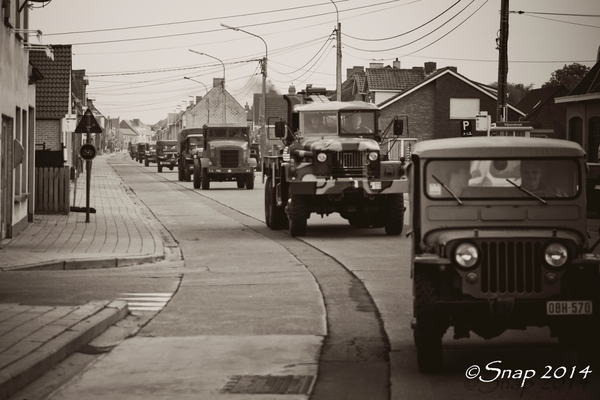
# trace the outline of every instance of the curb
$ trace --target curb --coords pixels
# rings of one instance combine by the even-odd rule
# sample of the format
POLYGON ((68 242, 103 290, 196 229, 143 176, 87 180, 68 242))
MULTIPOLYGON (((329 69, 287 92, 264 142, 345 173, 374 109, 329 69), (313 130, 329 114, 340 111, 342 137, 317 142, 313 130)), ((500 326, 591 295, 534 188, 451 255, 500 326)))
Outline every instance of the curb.
POLYGON ((0 399, 6 399, 28 385, 103 332, 109 327, 128 315, 128 307, 126 301, 105 302, 105 307, 95 314, 81 321, 26 356, 20 359, 0 372, 0 399))
POLYGON ((156 263, 165 260, 166 256, 164 252, 161 254, 134 256, 113 257, 105 258, 92 258, 88 259, 82 258, 78 258, 67 260, 52 261, 30 264, 25 264, 0 268, 0 271, 19 271, 21 270, 36 271, 71 270, 94 269, 126 267, 150 263, 156 263))

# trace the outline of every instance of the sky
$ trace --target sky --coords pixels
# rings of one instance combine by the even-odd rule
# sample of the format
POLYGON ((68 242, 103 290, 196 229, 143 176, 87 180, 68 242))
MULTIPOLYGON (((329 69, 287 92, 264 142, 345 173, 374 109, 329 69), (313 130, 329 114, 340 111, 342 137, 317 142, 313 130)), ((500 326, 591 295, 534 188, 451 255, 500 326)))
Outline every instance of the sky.
MULTIPOLYGON (((267 56, 267 82, 269 89, 285 95, 291 84, 299 91, 310 84, 332 90, 336 89, 336 51, 335 31, 339 20, 341 25, 342 59, 342 82, 347 76, 347 69, 357 66, 369 67, 370 63, 390 65, 397 59, 405 69, 422 66, 429 61, 435 62, 438 68, 453 66, 466 78, 485 84, 498 82, 498 51, 495 44, 499 33, 501 0, 201 0, 52 0, 44 3, 34 3, 30 15, 30 29, 42 30, 41 44, 72 44, 73 69, 84 69, 89 80, 88 96, 105 118, 138 119, 147 124, 154 124, 171 113, 180 111, 198 96, 204 96, 212 87, 214 78, 225 78, 225 87, 242 106, 252 105, 252 93, 261 93, 262 78, 259 60, 267 56), (242 29, 237 31, 224 27, 220 24, 242 29)), ((509 0, 508 82, 540 87, 551 78, 551 73, 573 62, 592 67, 596 61, 600 45, 600 0, 509 0)))

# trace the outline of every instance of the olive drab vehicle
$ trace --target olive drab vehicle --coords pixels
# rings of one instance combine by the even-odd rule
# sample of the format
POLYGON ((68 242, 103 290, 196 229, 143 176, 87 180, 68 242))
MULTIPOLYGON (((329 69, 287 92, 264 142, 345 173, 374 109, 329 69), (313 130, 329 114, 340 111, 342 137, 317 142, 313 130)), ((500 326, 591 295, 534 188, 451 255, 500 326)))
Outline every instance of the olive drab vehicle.
POLYGON ((178 171, 178 181, 191 181, 192 174, 194 170, 194 161, 202 157, 204 142, 203 128, 185 128, 180 131, 179 136, 179 148, 178 171))
POLYGON ((582 367, 598 359, 598 345, 600 334, 600 290, 599 273, 600 255, 592 253, 597 244, 588 243, 585 184, 586 176, 585 152, 578 144, 565 140, 518 137, 475 137, 430 140, 417 143, 413 149, 409 166, 412 231, 412 267, 414 314, 412 323, 419 370, 425 374, 443 371, 443 338, 449 327, 453 327, 455 339, 468 338, 471 331, 486 339, 497 337, 509 329, 525 329, 530 326, 549 327, 551 336, 556 337, 561 345, 577 349, 582 367))
POLYGON ((144 165, 148 167, 151 162, 156 162, 156 142, 152 141, 150 142, 146 142, 144 158, 144 165))
POLYGON ((254 173, 257 164, 256 159, 251 157, 249 127, 244 124, 223 124, 204 124, 203 151, 202 156, 194 159, 194 187, 209 190, 211 181, 235 181, 238 188, 254 189, 254 173))
MULTIPOLYGON (((290 96, 284 96, 288 103, 288 125, 281 121, 275 123, 275 128, 261 134, 263 165, 263 175, 266 179, 265 188, 265 215, 267 225, 272 229, 282 229, 288 227, 292 236, 306 235, 307 221, 313 212, 322 216, 337 212, 353 226, 385 228, 385 232, 390 235, 401 235, 404 222, 404 195, 408 190, 408 181, 402 161, 384 161, 380 149, 378 130, 379 109, 374 104, 363 102, 329 102, 317 88, 308 88, 303 104, 293 105, 290 96)), ((396 128, 394 134, 401 135, 400 124, 393 124, 396 128)))
POLYGON ((178 162, 179 153, 178 146, 178 142, 175 140, 159 140, 156 144, 156 155, 157 171, 162 174, 163 167, 167 167, 171 171, 177 166, 178 162))
POLYGON ((142 163, 144 160, 145 153, 146 149, 146 142, 140 142, 135 146, 137 146, 136 159, 135 159, 138 163, 142 163))

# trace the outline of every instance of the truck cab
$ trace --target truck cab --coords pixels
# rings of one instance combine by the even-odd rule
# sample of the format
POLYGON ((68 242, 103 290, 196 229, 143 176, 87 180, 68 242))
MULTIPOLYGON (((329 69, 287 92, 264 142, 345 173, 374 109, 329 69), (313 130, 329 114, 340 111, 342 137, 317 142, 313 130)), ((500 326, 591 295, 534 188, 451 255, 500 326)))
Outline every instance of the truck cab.
POLYGON ((598 316, 600 288, 599 279, 600 256, 592 252, 596 246, 589 243, 586 222, 585 153, 578 144, 565 140, 519 137, 475 137, 429 140, 415 145, 409 170, 411 206, 412 244, 411 276, 413 280, 414 310, 413 327, 419 370, 426 373, 443 371, 443 337, 448 328, 454 327, 454 339, 468 338, 472 332, 486 339, 494 338, 509 329, 525 329, 529 326, 547 326, 560 343, 578 348, 581 357, 597 353, 600 322, 598 316))

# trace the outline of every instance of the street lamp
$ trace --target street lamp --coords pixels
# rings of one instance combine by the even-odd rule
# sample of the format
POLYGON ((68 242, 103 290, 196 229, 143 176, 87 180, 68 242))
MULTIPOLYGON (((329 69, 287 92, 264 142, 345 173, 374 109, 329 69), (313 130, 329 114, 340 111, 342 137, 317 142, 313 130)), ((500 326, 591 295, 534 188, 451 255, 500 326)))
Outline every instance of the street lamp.
POLYGON ((223 61, 218 58, 205 53, 194 51, 196 50, 189 49, 189 51, 200 55, 204 55, 214 59, 222 63, 223 69, 222 89, 223 99, 223 105, 222 118, 224 124, 226 121, 226 105, 227 95, 225 92, 225 66, 223 62, 223 61))
POLYGON ((184 79, 190 80, 197 83, 202 84, 205 88, 207 94, 208 90, 205 84, 200 81, 194 79, 189 77, 184 76, 184 79))
POLYGON ((207 56, 214 59, 218 61, 222 64, 223 68, 223 75, 222 88, 224 91, 225 73, 225 66, 223 62, 223 61, 218 58, 205 53, 200 52, 190 49, 189 50, 189 51, 197 54, 207 56))
POLYGON ((259 120, 261 126, 263 129, 266 124, 266 115, 265 117, 266 109, 266 85, 267 71, 268 49, 267 44, 263 38, 257 35, 239 28, 226 25, 227 24, 220 23, 222 27, 236 31, 240 31, 250 35, 258 38, 264 42, 265 48, 265 56, 262 63, 262 73, 263 77, 262 86, 262 99, 260 107, 260 113, 259 120))

